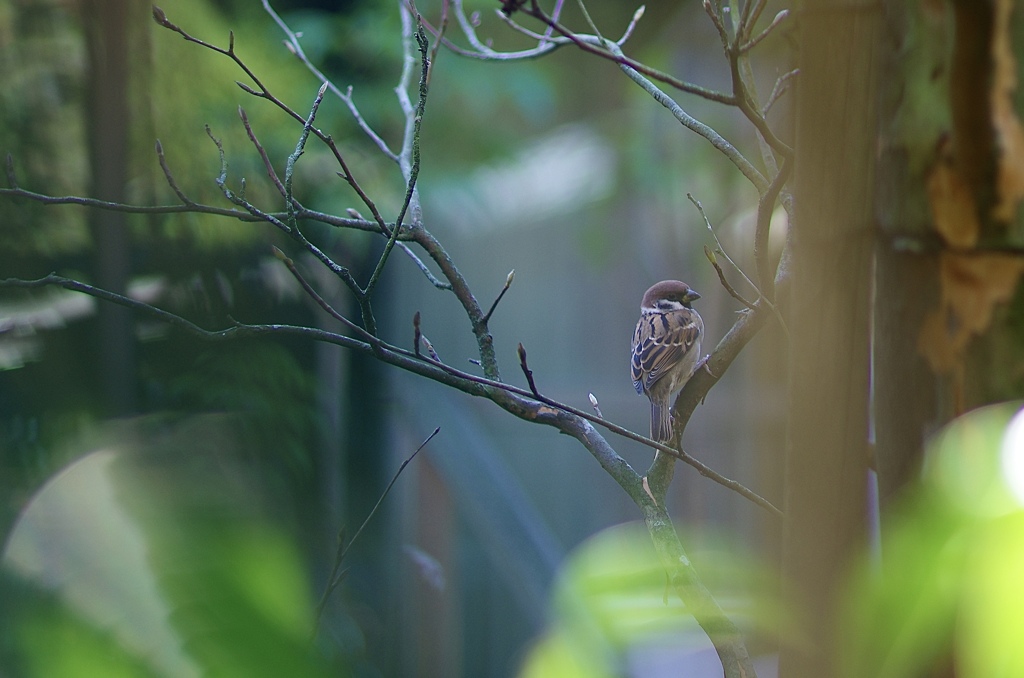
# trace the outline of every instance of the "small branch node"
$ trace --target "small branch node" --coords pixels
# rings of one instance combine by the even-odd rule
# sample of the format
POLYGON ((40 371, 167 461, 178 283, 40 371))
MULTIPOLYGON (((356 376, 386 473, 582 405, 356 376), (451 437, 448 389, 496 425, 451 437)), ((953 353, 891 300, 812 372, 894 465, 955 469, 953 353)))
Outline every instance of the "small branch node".
POLYGON ((605 417, 601 411, 598 400, 593 393, 588 393, 588 397, 597 415, 603 419, 605 417))
POLYGON ((423 345, 427 350, 428 355, 436 362, 440 363, 442 362, 434 348, 432 344, 427 338, 426 336, 421 334, 420 338, 423 345))
POLYGON ((264 97, 263 93, 256 90, 250 86, 240 81, 236 80, 236 84, 244 91, 254 96, 260 97, 264 97))
POLYGON ((167 18, 165 12, 159 7, 153 4, 152 9, 152 14, 155 22, 159 25, 169 28, 174 28, 173 24, 171 24, 167 18))
POLYGON ((275 246, 272 246, 272 252, 275 257, 279 260, 283 262, 290 269, 294 267, 294 263, 292 259, 287 256, 282 250, 275 246))

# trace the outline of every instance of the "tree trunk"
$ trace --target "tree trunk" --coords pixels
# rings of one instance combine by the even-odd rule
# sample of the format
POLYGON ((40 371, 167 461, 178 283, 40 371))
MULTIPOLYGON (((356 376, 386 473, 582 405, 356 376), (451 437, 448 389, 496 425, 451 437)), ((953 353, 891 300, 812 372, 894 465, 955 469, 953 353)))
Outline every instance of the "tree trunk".
POLYGON ((834 624, 844 569, 854 548, 862 543, 866 511, 865 500, 868 447, 871 280, 872 264, 872 178, 875 132, 875 50, 877 11, 866 4, 808 0, 800 20, 800 71, 797 95, 795 196, 796 210, 792 234, 793 270, 791 339, 791 432, 786 464, 785 519, 783 542, 783 574, 792 591, 802 637, 782 646, 780 676, 820 678, 836 674, 834 624))
POLYGON ((883 506, 917 475, 927 435, 958 414, 978 406, 1024 396, 1024 295, 1022 291, 1024 228, 1019 206, 1024 196, 1024 126, 1021 122, 1017 74, 1024 52, 1010 3, 960 2, 934 4, 890 3, 886 7, 882 62, 888 77, 881 87, 880 123, 878 287, 875 340, 877 461, 883 506))
MULTIPOLYGON (((125 202, 129 160, 129 32, 128 19, 138 13, 130 11, 132 3, 127 0, 84 0, 82 10, 89 61, 87 80, 86 112, 89 146, 90 192, 93 197, 120 203, 125 202)), ((135 342, 131 312, 126 308, 113 304, 99 304, 95 347, 98 373, 97 388, 105 414, 124 415, 135 410, 135 342)), ((126 292, 131 266, 131 253, 126 215, 121 212, 94 211, 89 212, 89 223, 95 249, 93 281, 99 287, 121 294, 126 292)))

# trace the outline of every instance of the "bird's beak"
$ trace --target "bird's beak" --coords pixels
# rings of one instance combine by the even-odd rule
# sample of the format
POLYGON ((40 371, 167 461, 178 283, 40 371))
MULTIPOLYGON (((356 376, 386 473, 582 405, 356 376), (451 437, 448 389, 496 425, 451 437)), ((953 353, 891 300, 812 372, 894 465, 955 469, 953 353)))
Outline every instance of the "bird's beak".
POLYGON ((701 298, 701 295, 692 289, 687 292, 684 299, 688 302, 691 302, 701 298))

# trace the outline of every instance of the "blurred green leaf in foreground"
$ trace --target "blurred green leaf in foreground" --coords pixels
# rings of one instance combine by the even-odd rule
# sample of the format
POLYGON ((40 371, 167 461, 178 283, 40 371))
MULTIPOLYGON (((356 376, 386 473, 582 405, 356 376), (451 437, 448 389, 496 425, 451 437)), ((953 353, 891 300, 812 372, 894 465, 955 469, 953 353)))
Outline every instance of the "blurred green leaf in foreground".
POLYGON ((231 416, 208 415, 182 418, 156 417, 113 424, 88 446, 92 449, 46 483, 26 506, 5 544, 0 579, 5 606, 0 615, 0 664, 6 675, 80 678, 122 676, 327 676, 327 669, 310 644, 312 601, 301 557, 280 523, 261 513, 270 504, 251 465, 243 463, 231 416))
POLYGON ((965 678, 1024 676, 1024 550, 1024 409, 1016 402, 976 409, 951 423, 930 443, 920 484, 902 498, 902 502, 882 518, 883 536, 880 561, 864 562, 853 579, 843 637, 847 639, 845 676, 888 678, 950 674, 965 678))

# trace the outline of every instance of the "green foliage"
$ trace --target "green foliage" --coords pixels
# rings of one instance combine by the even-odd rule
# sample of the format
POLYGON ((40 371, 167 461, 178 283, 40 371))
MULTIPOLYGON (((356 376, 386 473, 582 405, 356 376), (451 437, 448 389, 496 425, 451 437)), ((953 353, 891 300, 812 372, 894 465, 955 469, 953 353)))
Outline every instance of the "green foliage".
POLYGON ((955 666, 956 675, 968 678, 1024 675, 1024 647, 1020 643, 1020 611, 1024 605, 1024 513, 1020 488, 1024 482, 1024 419, 1019 403, 990 406, 972 412, 951 423, 930 445, 923 482, 905 497, 901 505, 887 518, 881 565, 864 563, 851 588, 842 637, 849 641, 845 648, 844 675, 886 678, 932 675, 937 668, 941 674, 955 666))
POLYGON ((241 434, 247 438, 254 454, 277 460, 298 476, 307 477, 311 469, 310 450, 316 432, 314 395, 315 377, 301 367, 291 353, 279 345, 264 341, 251 341, 204 348, 195 358, 189 370, 167 378, 168 401, 187 412, 229 412, 237 416, 241 434))
POLYGON ((0 623, 12 633, 3 644, 3 667, 22 666, 26 676, 97 676, 190 675, 239 676, 328 675, 310 643, 312 601, 304 564, 282 521, 268 519, 274 496, 246 455, 244 438, 238 438, 228 417, 204 417, 180 420, 154 419, 122 423, 95 437, 92 450, 51 480, 27 505, 5 548, 0 575, 7 596, 0 623))
MULTIPOLYGON (((670 646, 683 651, 701 648, 707 640, 693 616, 697 611, 685 608, 667 580, 663 564, 659 561, 646 528, 641 524, 623 524, 608 529, 588 539, 569 556, 559 574, 552 596, 553 618, 551 629, 534 645, 519 674, 521 678, 620 675, 629 655, 660 646, 670 646)), ((700 572, 711 574, 709 584, 729 601, 728 616, 747 626, 770 634, 787 633, 792 627, 767 581, 770 573, 748 555, 723 547, 698 554, 700 572)))

